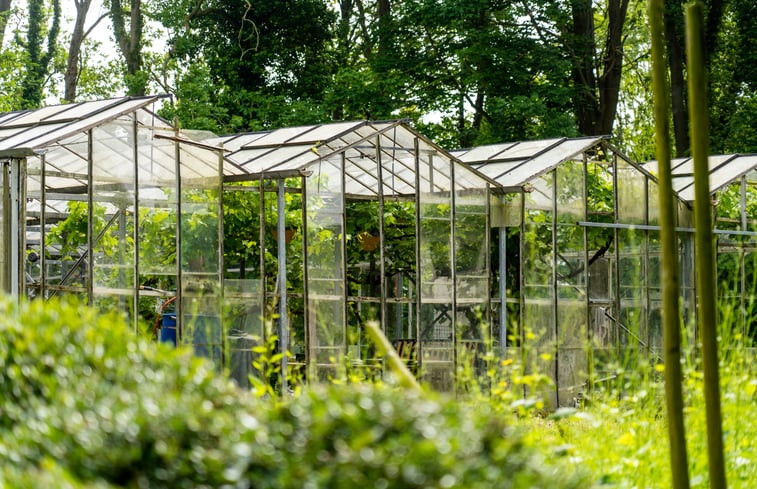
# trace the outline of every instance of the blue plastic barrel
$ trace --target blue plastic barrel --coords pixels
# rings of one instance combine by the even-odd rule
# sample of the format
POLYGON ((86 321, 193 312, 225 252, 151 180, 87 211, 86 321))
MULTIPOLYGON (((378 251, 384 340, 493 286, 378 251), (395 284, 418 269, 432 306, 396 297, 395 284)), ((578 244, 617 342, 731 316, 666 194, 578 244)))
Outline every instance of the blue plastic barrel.
POLYGON ((160 332, 160 341, 164 343, 172 343, 175 347, 177 343, 177 338, 176 313, 167 313, 162 315, 162 326, 160 332))

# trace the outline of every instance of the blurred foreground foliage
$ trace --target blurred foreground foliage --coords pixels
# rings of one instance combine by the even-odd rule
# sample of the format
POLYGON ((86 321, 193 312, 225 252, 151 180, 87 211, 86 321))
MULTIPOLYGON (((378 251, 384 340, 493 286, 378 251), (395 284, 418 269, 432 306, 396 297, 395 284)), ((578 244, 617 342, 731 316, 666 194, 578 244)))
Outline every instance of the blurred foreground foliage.
POLYGON ((475 407, 429 393, 415 394, 389 387, 366 384, 315 386, 303 390, 298 396, 284 399, 257 398, 217 374, 211 364, 182 349, 170 349, 135 336, 116 315, 100 315, 79 304, 60 301, 15 303, 0 298, 0 488, 211 487, 242 488, 362 487, 569 488, 585 486, 585 480, 573 469, 547 462, 535 447, 524 442, 524 434, 483 404, 475 407))

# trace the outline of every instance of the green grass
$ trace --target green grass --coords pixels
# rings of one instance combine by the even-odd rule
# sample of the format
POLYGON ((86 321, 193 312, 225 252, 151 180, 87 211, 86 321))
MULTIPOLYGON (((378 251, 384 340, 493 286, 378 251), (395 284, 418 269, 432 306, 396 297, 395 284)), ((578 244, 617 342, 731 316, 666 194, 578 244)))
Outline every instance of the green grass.
MULTIPOLYGON (((0 299, 0 393, 0 487, 194 487, 198 485, 240 487, 249 482, 258 487, 300 487, 306 479, 317 487, 363 487, 381 479, 391 487, 496 487, 572 487, 671 488, 665 407, 660 367, 638 371, 626 370, 620 381, 592 394, 581 409, 561 409, 551 414, 538 398, 522 399, 523 391, 538 393, 548 380, 537 374, 524 374, 518 363, 487 357, 486 382, 476 381, 473 370, 462 369, 455 397, 372 384, 349 372, 339 385, 300 388, 294 397, 277 398, 269 389, 257 389, 261 397, 242 391, 216 375, 210 365, 185 351, 165 348, 136 337, 113 316, 99 316, 77 305, 38 302, 16 306, 0 299)), ((755 353, 740 346, 743 340, 738 336, 724 340, 721 355, 722 407, 728 482, 731 488, 752 488, 757 477, 757 374, 754 367, 755 353)), ((706 425, 701 368, 690 351, 684 369, 685 417, 691 487, 708 487, 706 425)))
MULTIPOLYGON (((617 391, 599 394, 581 410, 562 410, 551 416, 520 418, 520 424, 528 430, 528 440, 552 456, 568 457, 572 463, 588 469, 598 485, 621 488, 667 488, 672 487, 663 386, 659 380, 629 381, 625 386, 625 394, 619 396, 617 391)), ((742 348, 721 353, 721 382, 724 444, 729 488, 753 488, 757 479, 757 413, 757 376, 752 365, 756 355, 742 348)), ((695 363, 685 367, 684 397, 685 403, 685 422, 691 487, 708 487, 706 424, 701 367, 695 363)))

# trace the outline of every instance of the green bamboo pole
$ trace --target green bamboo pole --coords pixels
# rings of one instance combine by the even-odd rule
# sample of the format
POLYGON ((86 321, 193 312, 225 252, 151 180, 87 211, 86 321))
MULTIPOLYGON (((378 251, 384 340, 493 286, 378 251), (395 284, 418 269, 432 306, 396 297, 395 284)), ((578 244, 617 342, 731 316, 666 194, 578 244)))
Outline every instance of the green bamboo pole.
POLYGON ((374 343, 380 355, 385 355, 387 363, 390 369, 396 376, 400 385, 411 390, 418 391, 422 390, 419 384, 395 350, 391 343, 382 332, 377 321, 368 321, 363 324, 368 335, 374 343))
POLYGON ((699 328, 702 346, 702 358, 704 378, 704 390, 707 424, 708 455, 710 484, 711 489, 726 489, 726 481, 723 451, 719 383, 715 289, 715 275, 709 182, 708 154, 709 132, 708 121, 706 64, 704 58, 703 33, 704 5, 697 1, 687 5, 686 10, 687 37, 686 35, 689 100, 689 111, 691 142, 694 165, 696 247, 697 269, 697 290, 699 309, 699 328))
POLYGON ((670 157, 669 96, 670 91, 667 79, 663 35, 663 0, 648 0, 648 10, 651 32, 652 75, 654 104, 656 155, 658 161, 659 197, 661 230, 663 313, 665 380, 665 395, 668 418, 668 429, 671 471, 674 489, 689 489, 689 479, 683 415, 682 378, 680 355, 679 277, 675 213, 676 207, 673 194, 670 157))

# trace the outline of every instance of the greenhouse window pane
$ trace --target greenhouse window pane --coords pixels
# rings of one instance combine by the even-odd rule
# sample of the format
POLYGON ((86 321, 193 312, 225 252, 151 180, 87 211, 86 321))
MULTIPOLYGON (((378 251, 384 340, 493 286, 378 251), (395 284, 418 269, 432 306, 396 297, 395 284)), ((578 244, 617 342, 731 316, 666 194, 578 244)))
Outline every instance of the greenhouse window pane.
POLYGON ((554 139, 520 142, 513 145, 503 152, 496 156, 498 158, 503 159, 528 158, 533 157, 557 143, 561 141, 560 137, 554 139))
POLYGON ((316 370, 319 374, 324 366, 336 364, 346 352, 346 325, 345 321, 346 301, 346 285, 344 281, 344 261, 343 250, 345 234, 342 223, 344 218, 341 157, 312 166, 313 173, 306 178, 306 196, 305 209, 307 221, 307 312, 311 335, 309 341, 312 362, 316 363, 316 370))
POLYGON ((315 141, 325 141, 337 136, 355 126, 364 123, 347 122, 342 123, 337 123, 321 125, 316 127, 304 134, 292 138, 289 142, 291 143, 315 141))

